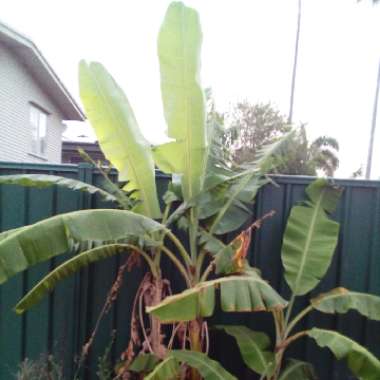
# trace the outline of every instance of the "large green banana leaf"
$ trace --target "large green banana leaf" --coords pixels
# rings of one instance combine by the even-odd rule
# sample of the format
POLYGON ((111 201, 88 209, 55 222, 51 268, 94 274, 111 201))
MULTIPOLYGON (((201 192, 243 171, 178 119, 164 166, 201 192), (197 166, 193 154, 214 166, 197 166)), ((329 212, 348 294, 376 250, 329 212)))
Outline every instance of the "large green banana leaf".
POLYGON ((178 362, 174 357, 170 356, 164 360, 157 365, 150 374, 144 377, 144 380, 173 380, 177 379, 177 376, 180 370, 180 366, 178 362))
POLYGON ((166 298, 158 304, 152 307, 147 308, 147 312, 155 316, 165 323, 169 323, 175 321, 190 321, 200 317, 208 317, 212 315, 215 307, 215 290, 220 287, 221 293, 221 307, 223 311, 230 312, 244 312, 267 311, 278 309, 283 309, 288 304, 275 290, 256 273, 252 271, 249 275, 231 276, 203 282, 198 284, 194 287, 183 292, 166 298))
POLYGON ((217 361, 211 359, 205 354, 200 352, 196 352, 187 350, 173 350, 170 354, 179 361, 185 363, 189 366, 198 370, 204 380, 237 380, 237 378, 224 369, 217 361))
POLYGON ((27 187, 44 188, 49 187, 55 185, 65 188, 73 190, 83 191, 92 194, 98 193, 104 200, 109 201, 116 202, 117 200, 115 196, 102 189, 97 187, 78 180, 73 179, 59 176, 42 174, 20 174, 18 175, 10 175, 0 176, 0 184, 10 184, 23 186, 27 187))
POLYGON ((273 373, 275 362, 275 358, 274 353, 270 351, 270 347, 271 343, 269 337, 263 333, 254 331, 245 326, 216 326, 217 328, 221 328, 228 334, 234 337, 237 343, 244 362, 248 367, 257 373, 264 374, 268 377, 273 373))
POLYGON ((106 242, 114 242, 131 237, 146 236, 165 227, 151 219, 132 212, 121 210, 97 210, 89 210, 77 211, 52 217, 26 227, 21 228, 0 241, 0 283, 4 282, 14 275, 36 264, 66 252, 71 248, 72 242, 85 242, 89 241, 106 242))
POLYGON ((132 109, 124 93, 111 76, 101 64, 93 62, 89 64, 82 60, 79 69, 80 95, 87 115, 94 129, 103 152, 107 158, 116 168, 119 172, 119 181, 129 181, 125 189, 126 191, 139 190, 133 194, 140 202, 136 207, 135 211, 154 218, 160 218, 160 210, 157 195, 155 177, 154 163, 149 142, 144 138, 140 131, 132 109))
MULTIPOLYGON (((136 247, 128 244, 108 244, 85 251, 65 262, 53 270, 47 275, 22 298, 15 307, 15 311, 19 314, 21 314, 42 300, 45 295, 53 291, 57 284, 61 281, 69 277, 83 268, 98 261, 108 258, 117 254, 131 252, 136 252, 136 247)), ((149 265, 151 262, 150 257, 142 252, 149 265)))
POLYGON ((337 332, 323 329, 313 328, 308 332, 308 336, 314 339, 319 346, 329 348, 334 354, 338 360, 345 359, 349 368, 359 380, 376 380, 380 379, 380 361, 372 354, 362 346, 347 337, 342 335, 337 332))
POLYGON ((313 367, 310 363, 292 359, 290 359, 288 364, 285 369, 281 374, 278 380, 318 380, 318 378, 313 367))
POLYGON ((320 281, 325 274, 330 264, 338 239, 339 224, 328 218, 326 211, 330 212, 334 209, 339 198, 340 190, 330 185, 326 179, 318 179, 311 184, 306 190, 310 200, 303 205, 298 205, 293 207, 289 218, 287 224, 284 236, 282 250, 282 260, 285 270, 285 278, 292 291, 296 295, 302 295, 313 289, 320 281))
POLYGON ((177 173, 182 175, 181 179, 184 199, 189 200, 200 192, 204 176, 207 144, 205 118, 205 106, 204 93, 200 83, 200 54, 202 39, 202 34, 198 15, 196 11, 180 2, 173 2, 169 6, 159 33, 158 42, 158 52, 160 65, 162 97, 165 117, 168 127, 168 136, 176 141, 156 147, 154 153, 156 163, 161 170, 167 173, 177 173))
POLYGON ((318 310, 325 313, 345 313, 351 310, 355 310, 365 317, 373 320, 380 321, 380 297, 365 293, 353 292, 341 287, 319 295, 318 297, 311 299, 311 303, 314 309, 318 310))

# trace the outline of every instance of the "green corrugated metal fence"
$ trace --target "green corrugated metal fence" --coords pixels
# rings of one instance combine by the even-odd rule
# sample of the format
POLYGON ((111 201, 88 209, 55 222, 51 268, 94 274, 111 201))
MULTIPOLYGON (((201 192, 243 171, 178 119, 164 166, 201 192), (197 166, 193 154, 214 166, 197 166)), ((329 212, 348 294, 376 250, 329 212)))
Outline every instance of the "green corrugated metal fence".
MULTIPOLYGON (((64 260, 59 258, 40 265, 14 278, 0 287, 0 380, 12 379, 18 364, 24 358, 37 358, 40 353, 52 352, 63 361, 67 379, 72 379, 74 366, 73 359, 91 333, 108 291, 115 277, 120 258, 116 257, 95 265, 61 284, 51 296, 24 316, 19 317, 12 310, 18 299, 53 267, 64 260)), ((341 285, 357 291, 365 291, 380 295, 380 182, 342 180, 337 182, 346 189, 335 216, 341 223, 341 234, 338 250, 327 276, 318 287, 318 292, 341 285)), ((262 269, 263 276, 286 297, 288 290, 283 280, 280 258, 281 238, 289 211, 293 204, 304 197, 304 188, 312 179, 299 177, 276 177, 278 187, 268 186, 261 191, 253 208, 254 214, 258 216, 274 208, 276 215, 266 222, 254 238, 249 257, 252 264, 262 269)), ((27 189, 15 186, 0 186, 0 231, 31 223, 55 214, 79 209, 109 207, 96 197, 81 193, 56 188, 42 189, 27 189)), ((130 306, 143 271, 142 267, 127 275, 116 305, 104 319, 86 364, 86 372, 82 379, 95 379, 97 359, 104 351, 114 329, 117 333, 112 355, 116 359, 125 348, 128 340, 130 306)), ((336 328, 369 347, 380 358, 380 323, 368 322, 353 313, 340 317, 323 315, 317 311, 303 322, 305 327, 317 324, 321 327, 336 328)), ((101 177, 96 170, 85 164, 77 166, 0 163, 0 175, 20 173, 45 173, 65 176, 96 184, 100 183, 101 177)), ((337 364, 326 350, 320 350, 310 341, 302 340, 290 350, 289 354, 314 362, 323 380, 341 380, 352 379, 341 363, 337 364)), ((254 375, 243 367, 233 340, 211 330, 214 342, 210 353, 242 380, 255 379, 254 375)), ((218 312, 213 321, 219 323, 244 323, 255 329, 271 327, 270 317, 264 313, 227 315, 218 312)), ((167 181, 167 177, 158 175, 159 191, 164 192, 167 181)), ((300 302, 300 308, 306 304, 306 299, 300 302)))

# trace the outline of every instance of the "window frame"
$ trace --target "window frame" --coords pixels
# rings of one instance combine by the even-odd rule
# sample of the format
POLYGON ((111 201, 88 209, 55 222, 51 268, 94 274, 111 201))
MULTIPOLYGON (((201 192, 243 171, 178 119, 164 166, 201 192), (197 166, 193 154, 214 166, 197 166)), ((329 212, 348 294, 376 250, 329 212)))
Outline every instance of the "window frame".
POLYGON ((48 120, 50 113, 41 107, 37 104, 33 102, 29 102, 29 124, 31 140, 30 141, 30 154, 37 157, 41 158, 46 159, 47 155, 47 148, 48 126, 48 120), (33 123, 33 112, 35 112, 36 121, 33 123), (44 121, 42 125, 41 123, 42 117, 44 117, 44 121))

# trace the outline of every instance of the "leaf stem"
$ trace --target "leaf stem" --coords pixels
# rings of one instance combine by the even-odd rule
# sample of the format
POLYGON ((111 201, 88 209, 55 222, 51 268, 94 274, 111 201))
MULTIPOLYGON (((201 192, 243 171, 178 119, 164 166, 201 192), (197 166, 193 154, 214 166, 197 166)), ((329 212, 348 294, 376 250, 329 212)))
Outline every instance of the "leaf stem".
POLYGON ((191 281, 189 277, 188 273, 185 268, 180 261, 174 254, 174 253, 164 246, 161 247, 161 248, 163 252, 167 255, 183 276, 185 280, 188 287, 190 288, 192 285, 191 286, 191 281))
POLYGON ((174 244, 178 250, 180 254, 188 266, 192 266, 192 262, 189 255, 187 251, 184 247, 183 245, 177 237, 168 229, 166 230, 166 234, 168 237, 174 244))
POLYGON ((291 314, 295 301, 296 296, 295 293, 292 293, 291 299, 290 299, 286 313, 285 320, 285 330, 287 330, 287 328, 291 314))
POLYGON ((206 281, 208 276, 209 276, 212 271, 214 268, 214 264, 213 262, 209 264, 209 265, 204 272, 200 279, 200 282, 206 281))
POLYGON ((285 332, 285 338, 287 337, 292 330, 297 324, 300 321, 310 312, 313 310, 313 306, 311 305, 309 305, 300 312, 289 324, 285 332))
POLYGON ((199 222, 197 216, 197 211, 195 208, 191 208, 190 211, 190 222, 189 231, 190 249, 192 265, 196 266, 197 254, 197 240, 198 224, 199 222))
POLYGON ((196 281, 199 281, 201 275, 202 265, 203 267, 204 260, 207 254, 206 250, 202 249, 201 249, 200 253, 197 258, 196 265, 196 273, 195 275, 196 281))

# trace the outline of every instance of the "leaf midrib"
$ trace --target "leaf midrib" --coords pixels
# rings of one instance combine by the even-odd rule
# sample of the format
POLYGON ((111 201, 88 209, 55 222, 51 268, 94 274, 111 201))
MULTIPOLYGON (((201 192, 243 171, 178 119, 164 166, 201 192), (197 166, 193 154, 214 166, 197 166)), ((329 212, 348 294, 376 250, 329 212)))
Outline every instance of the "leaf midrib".
MULTIPOLYGON (((224 380, 225 380, 225 378, 220 376, 219 375, 218 371, 216 370, 205 361, 202 361, 202 359, 195 356, 190 357, 190 361, 194 361, 197 362, 210 369, 212 373, 214 373, 219 379, 224 380)), ((191 364, 189 361, 189 356, 184 352, 182 352, 180 356, 184 355, 183 356, 187 359, 182 361, 186 361, 189 365, 191 364)), ((200 369, 198 368, 197 368, 198 370, 200 369)))
POLYGON ((323 190, 314 208, 314 212, 312 218, 305 245, 300 266, 300 270, 299 270, 297 275, 293 292, 298 295, 298 289, 301 278, 303 276, 304 268, 306 264, 306 260, 308 256, 308 253, 311 243, 315 227, 317 218, 325 191, 326 190, 323 190))
MULTIPOLYGON (((146 191, 140 183, 139 176, 137 176, 136 170, 130 159, 129 155, 126 153, 125 157, 129 164, 132 169, 134 178, 139 191, 143 194, 142 198, 143 208, 147 211, 147 215, 153 216, 154 215, 150 207, 147 196, 146 191)), ((94 76, 92 71, 89 66, 90 75, 91 75, 103 101, 106 105, 106 111, 116 123, 118 132, 120 133, 122 122, 118 115, 114 115, 110 110, 110 104, 107 98, 102 91, 102 87, 96 76, 94 76)))

